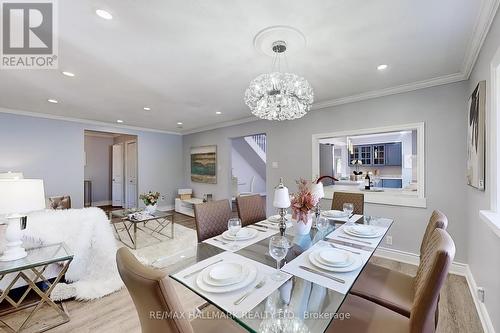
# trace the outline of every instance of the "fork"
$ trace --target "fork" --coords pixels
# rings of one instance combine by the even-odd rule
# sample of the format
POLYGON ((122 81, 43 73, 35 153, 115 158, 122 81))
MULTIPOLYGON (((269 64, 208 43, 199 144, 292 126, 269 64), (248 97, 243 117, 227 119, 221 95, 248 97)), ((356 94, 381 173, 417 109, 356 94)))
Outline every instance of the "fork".
POLYGON ((256 286, 246 293, 241 297, 235 301, 234 302, 233 304, 235 305, 239 305, 244 300, 251 294, 255 291, 261 288, 265 285, 266 281, 266 280, 265 276, 256 286))
POLYGON ((219 242, 224 245, 230 244, 229 243, 219 239, 215 238, 213 238, 213 240, 219 242))
MULTIPOLYGON (((252 226, 247 226, 247 228, 253 229, 258 231, 261 232, 267 232, 267 230, 265 230, 252 226)), ((261 227, 263 228, 262 225, 261 227)))

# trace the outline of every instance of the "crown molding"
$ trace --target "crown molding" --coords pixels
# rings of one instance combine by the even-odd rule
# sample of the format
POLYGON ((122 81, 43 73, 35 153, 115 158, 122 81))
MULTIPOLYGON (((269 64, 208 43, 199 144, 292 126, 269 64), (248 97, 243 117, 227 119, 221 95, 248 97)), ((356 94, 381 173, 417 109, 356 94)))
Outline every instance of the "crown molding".
POLYGON ((463 73, 459 72, 454 74, 446 75, 426 80, 410 83, 388 88, 368 92, 336 99, 319 102, 312 105, 312 110, 317 110, 355 102, 391 95, 423 89, 436 86, 448 84, 465 80, 465 77, 463 73))
POLYGON ((0 107, 0 113, 4 113, 25 116, 57 120, 73 122, 84 124, 94 125, 98 126, 102 126, 132 130, 158 133, 176 135, 182 135, 181 133, 141 127, 104 122, 78 118, 62 116, 42 113, 11 109, 5 108, 0 107))
POLYGON ((239 119, 231 121, 228 121, 211 125, 204 126, 185 131, 181 132, 182 135, 187 135, 202 132, 216 129, 226 127, 243 124, 246 123, 253 122, 261 120, 261 119, 254 117, 247 117, 245 118, 239 119))
POLYGON ((483 44, 486 38, 492 23, 500 4, 500 0, 481 0, 481 6, 471 38, 469 42, 462 67, 462 72, 464 75, 465 79, 469 79, 470 76, 478 57, 483 44))

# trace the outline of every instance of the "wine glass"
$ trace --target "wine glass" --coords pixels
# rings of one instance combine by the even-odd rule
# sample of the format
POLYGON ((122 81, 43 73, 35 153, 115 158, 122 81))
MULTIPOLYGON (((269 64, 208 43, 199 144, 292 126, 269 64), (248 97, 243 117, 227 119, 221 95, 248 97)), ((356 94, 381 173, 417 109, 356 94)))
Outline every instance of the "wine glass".
POLYGON ((330 225, 330 221, 325 217, 320 215, 316 222, 317 229, 321 232, 325 231, 329 226, 330 225))
POLYGON ((354 206, 353 203, 344 203, 343 206, 343 211, 347 216, 347 223, 348 225, 352 224, 350 222, 351 213, 352 214, 354 210, 354 206))
POLYGON ((239 248, 236 243, 236 236, 241 229, 241 220, 238 218, 230 218, 228 221, 228 230, 229 234, 233 237, 233 241, 231 246, 230 247, 231 250, 238 250, 239 248))
POLYGON ((269 253, 277 262, 277 268, 275 273, 270 277, 276 281, 280 281, 287 277, 280 270, 280 264, 281 260, 285 258, 289 247, 289 243, 286 237, 277 235, 270 238, 269 245, 269 253))

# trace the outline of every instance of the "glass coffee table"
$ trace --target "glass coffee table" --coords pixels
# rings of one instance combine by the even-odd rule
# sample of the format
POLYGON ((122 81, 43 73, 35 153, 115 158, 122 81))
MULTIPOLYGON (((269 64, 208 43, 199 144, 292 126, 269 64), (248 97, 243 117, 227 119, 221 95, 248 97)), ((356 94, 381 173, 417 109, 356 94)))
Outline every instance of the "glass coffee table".
POLYGON ((138 230, 142 231, 160 242, 166 239, 164 238, 174 239, 174 212, 156 211, 146 218, 138 220, 130 218, 128 215, 139 212, 143 212, 143 210, 137 209, 126 209, 114 210, 109 212, 109 218, 111 223, 115 229, 118 239, 127 246, 132 249, 137 249, 138 245, 137 234, 138 230), (125 231, 128 236, 128 241, 124 241, 120 235, 120 231, 125 231), (163 231, 170 225, 170 234, 167 234, 163 231))

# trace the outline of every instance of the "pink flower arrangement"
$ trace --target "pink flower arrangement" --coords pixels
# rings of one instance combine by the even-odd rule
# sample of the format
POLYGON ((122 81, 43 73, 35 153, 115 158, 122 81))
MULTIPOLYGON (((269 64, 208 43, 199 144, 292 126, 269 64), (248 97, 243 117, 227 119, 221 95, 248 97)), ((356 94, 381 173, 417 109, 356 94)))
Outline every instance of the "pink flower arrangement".
POLYGON ((298 186, 298 192, 293 194, 291 200, 292 218, 299 222, 304 222, 302 223, 307 224, 309 215, 314 207, 318 204, 319 198, 316 198, 312 193, 310 187, 310 182, 302 178, 296 182, 298 186))
POLYGON ((157 203, 160 196, 160 193, 158 192, 153 192, 149 191, 148 193, 141 194, 139 197, 139 199, 143 201, 146 206, 150 205, 153 206, 157 203))

